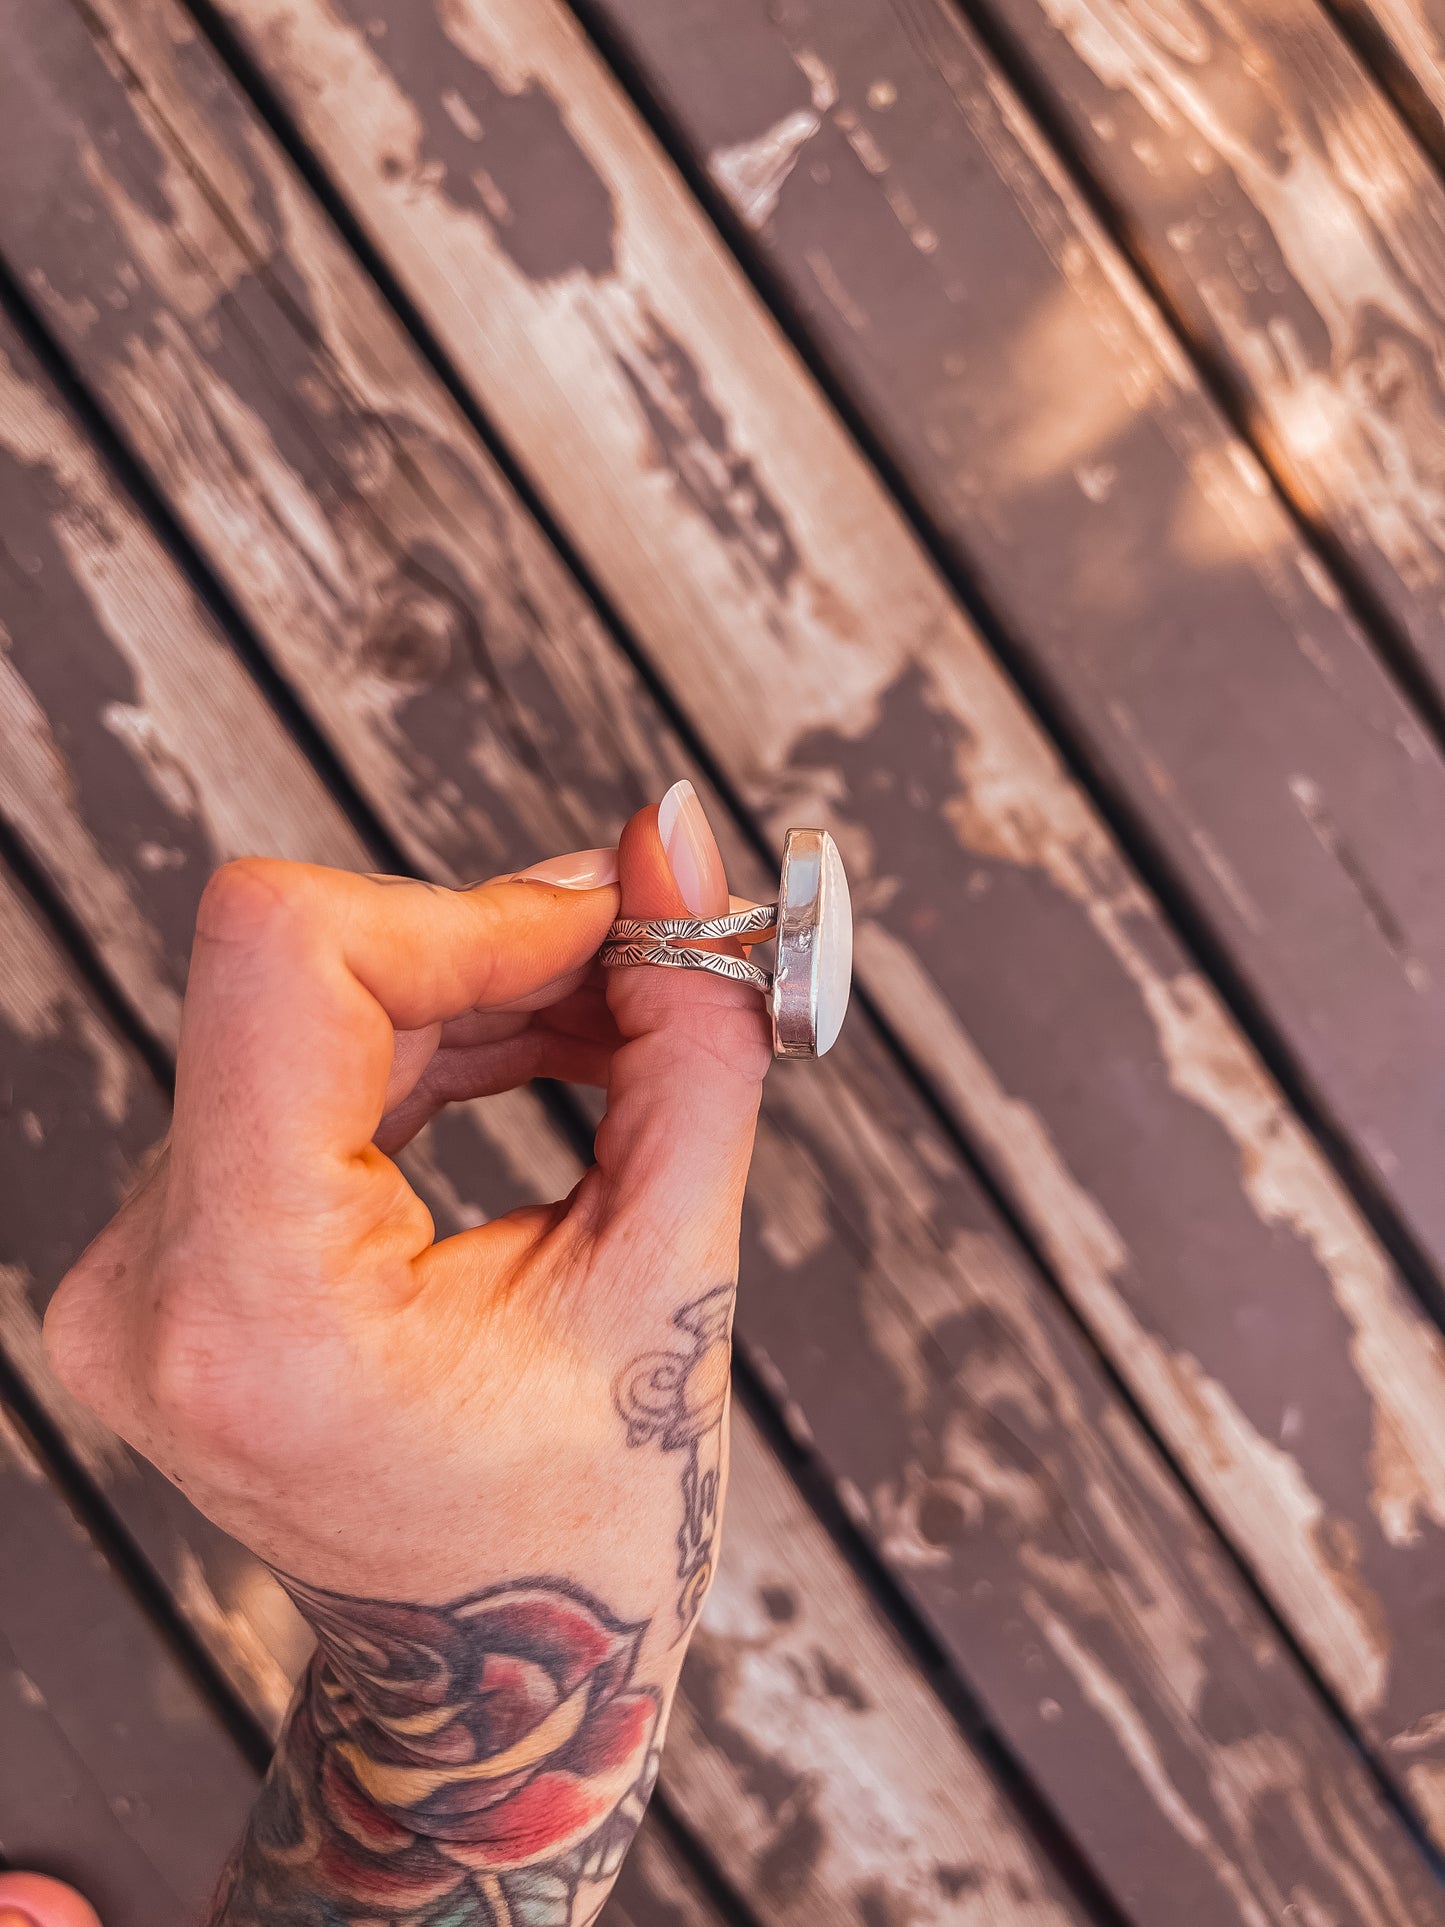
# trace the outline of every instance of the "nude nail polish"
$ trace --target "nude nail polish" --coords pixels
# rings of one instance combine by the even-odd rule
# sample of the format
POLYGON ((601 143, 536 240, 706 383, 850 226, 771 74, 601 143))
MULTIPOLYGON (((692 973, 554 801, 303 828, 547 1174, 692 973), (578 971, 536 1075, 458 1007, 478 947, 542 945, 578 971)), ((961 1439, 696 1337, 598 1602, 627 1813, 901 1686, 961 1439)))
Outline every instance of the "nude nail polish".
POLYGON ((513 876, 512 881, 530 880, 570 889, 589 889, 617 883, 619 875, 618 854, 616 848, 602 848, 571 853, 542 861, 513 876))
POLYGON ((688 911, 696 917, 715 913, 720 892, 722 907, 727 908, 726 884, 721 855, 701 804, 691 783, 683 779, 672 786, 662 799, 658 812, 658 830, 673 876, 688 911))

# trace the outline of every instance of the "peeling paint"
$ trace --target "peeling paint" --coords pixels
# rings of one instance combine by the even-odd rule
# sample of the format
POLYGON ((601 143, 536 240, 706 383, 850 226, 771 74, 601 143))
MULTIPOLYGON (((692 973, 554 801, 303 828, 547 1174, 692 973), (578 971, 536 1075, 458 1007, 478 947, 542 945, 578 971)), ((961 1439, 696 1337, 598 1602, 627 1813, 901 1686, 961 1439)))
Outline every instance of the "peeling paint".
POLYGON ((1187 1356, 1175 1356, 1169 1367, 1181 1410, 1195 1414, 1199 1431, 1213 1441, 1213 1481, 1220 1493, 1252 1511, 1260 1537, 1270 1534, 1301 1548, 1296 1581, 1291 1593, 1292 1623, 1305 1630, 1310 1646, 1330 1652, 1334 1681, 1350 1706, 1363 1714, 1377 1709, 1384 1699, 1390 1664, 1388 1632, 1379 1603, 1360 1580, 1356 1557, 1341 1544, 1319 1496, 1312 1491, 1296 1458, 1257 1434, 1223 1388, 1187 1356))
POLYGON ((751 140, 715 150, 709 158, 709 171, 726 189, 733 206, 748 226, 760 229, 770 218, 785 184, 808 140, 817 132, 822 122, 817 112, 799 109, 783 117, 765 132, 751 140))
MULTIPOLYGON (((88 140, 78 144, 79 170, 109 211, 118 230, 153 286, 165 290, 165 299, 193 324, 204 320, 253 266, 249 251, 238 244, 237 230, 231 221, 218 218, 217 206, 200 178, 170 162, 166 148, 158 148, 162 171, 160 188, 169 204, 165 219, 153 214, 132 197, 107 167, 98 149, 88 140)), ((234 169, 225 169, 235 181, 234 169)))
MULTIPOLYGON (((1401 581, 1384 592, 1406 608, 1428 653, 1445 575, 1445 464, 1441 464, 1438 384, 1427 371, 1443 352, 1445 292, 1433 265, 1445 230, 1445 200, 1382 103, 1324 24, 1287 5, 1279 17, 1242 16, 1225 0, 1202 5, 1190 17, 1191 34, 1211 51, 1207 63, 1187 55, 1160 16, 1098 6, 1091 0, 1042 0, 1041 11, 1099 85, 1130 103, 1163 133, 1165 151, 1176 156, 1192 141, 1228 172, 1234 191, 1199 200, 1200 218, 1168 227, 1165 272, 1184 278, 1186 304, 1199 303, 1222 351, 1237 363, 1296 498, 1322 505, 1354 539, 1373 546, 1401 581), (1311 75, 1307 96, 1289 67, 1304 60, 1311 75), (1251 242, 1260 268, 1242 272, 1245 240, 1251 242), (1263 274, 1271 301, 1256 301, 1263 274)), ((1386 16, 1418 60, 1423 52, 1418 21, 1396 3, 1386 16)), ((1158 191, 1161 210, 1186 198, 1171 182, 1158 191)), ((1146 201, 1139 218, 1147 246, 1155 210, 1146 201)), ((1062 62, 1052 77, 1069 86, 1062 62)))
MULTIPOLYGON (((333 29, 330 11, 261 0, 245 23, 281 69, 305 74, 307 131, 348 180, 362 182, 382 241, 440 315, 439 333, 519 443, 546 448, 546 491, 571 490, 558 513, 616 601, 650 643, 694 651, 664 658, 690 677, 687 698, 708 720, 720 757, 751 799, 781 810, 810 778, 788 770, 788 745, 830 716, 860 735, 889 681, 910 659, 936 664, 939 699, 993 744, 997 760, 977 804, 967 783, 956 826, 1025 865, 1043 867, 1031 839, 1040 834, 1090 916, 1147 923, 1151 906, 1129 900, 1104 839, 1057 801, 1063 785, 947 599, 876 489, 856 481, 860 470, 767 328, 737 296, 711 240, 678 209, 685 206, 606 85, 579 88, 572 130, 590 156, 605 155, 618 209, 617 276, 597 288, 568 275, 537 289, 496 242, 493 209, 463 213, 431 182, 388 167, 389 148, 363 153, 341 103, 351 102, 368 141, 406 128, 406 111, 355 37, 333 29), (636 356, 655 313, 688 348, 732 449, 747 451, 804 560, 779 590, 754 555, 690 503, 679 513, 676 477, 641 430, 637 400, 616 377, 619 348, 636 356), (566 364, 596 402, 583 431, 554 370, 566 364), (822 693, 799 708, 793 694, 815 684, 823 649, 831 672, 822 693), (724 646, 734 631, 751 639, 745 662, 724 646), (457 280, 466 282, 465 313, 453 304, 457 280), (456 273, 436 277, 440 256, 456 273)), ((512 92, 579 57, 575 30, 553 8, 487 9, 488 66, 512 92)), ((1110 1274, 1102 1252, 1120 1237, 1075 1180, 1068 1202, 1091 1240, 1084 1261, 1105 1265, 1094 1286, 1112 1302, 1130 1282, 1110 1274)), ((1126 1308, 1107 1332, 1115 1357, 1136 1329, 1126 1308)), ((952 1053, 956 1020, 933 1034, 931 1056, 952 1053)), ((1033 1121, 1023 1106, 1006 1120, 1018 1140, 1033 1121)))
POLYGON ((83 998, 58 986, 51 972, 37 964, 39 947, 21 920, 29 917, 0 879, 0 907, 8 912, 0 924, 0 1014, 32 1042, 65 1039, 79 1042, 93 1062, 95 1101, 104 1116, 117 1125, 126 1117, 135 1076, 132 1059, 83 998))
MULTIPOLYGON (((258 840, 257 825, 305 824, 304 842, 276 852, 358 863, 360 844, 347 834, 319 837, 321 784, 263 709, 250 682, 144 524, 113 490, 91 451, 47 395, 0 352, 0 444, 30 469, 47 493, 48 526, 68 580, 79 590, 100 635, 125 667, 133 698, 105 705, 99 720, 124 743, 174 829, 194 821, 204 837, 209 866, 254 848, 276 847, 275 827, 258 840)), ((60 872, 70 877, 90 915, 110 918, 117 954, 126 958, 128 984, 161 1027, 172 1031, 179 1015, 175 981, 138 920, 140 889, 121 886, 113 859, 98 850, 75 793, 76 774, 66 769, 58 786, 45 780, 59 757, 45 716, 16 673, 15 650, 0 667, 0 688, 12 716, 25 724, 24 750, 3 779, 18 818, 60 872)), ((45 589, 54 602, 61 585, 47 580, 45 589)))
MULTIPOLYGON (((831 1918, 855 1918, 857 1894, 895 1895, 901 1921, 963 1922, 972 1927, 1000 1918, 1034 1927, 1060 1927, 1073 1916, 999 1805, 991 1780, 904 1656, 878 1624, 855 1582, 820 1588, 815 1579, 826 1538, 764 1454, 752 1427, 735 1421, 729 1546, 697 1635, 696 1687, 686 1674, 673 1725, 690 1732, 711 1724, 722 1751, 734 1745, 752 1797, 777 1831, 783 1885, 773 1887, 770 1914, 786 1927, 801 1927, 823 1907, 831 1918), (822 1684, 818 1655, 841 1661, 865 1691, 795 1692, 796 1669, 822 1684), (811 1816, 806 1862, 785 1874, 787 1829, 799 1811, 811 1816), (932 1864, 965 1865, 971 1876, 949 1894, 928 1877, 932 1864), (768 1611, 762 1595, 781 1586, 799 1603, 799 1610, 780 1618, 768 1611)), ((664 1761, 663 1783, 690 1798, 694 1766, 669 1754, 664 1761)), ((731 1866, 737 1822, 720 1819, 708 1832, 714 1850, 731 1866)))
MULTIPOLYGON (((1354 1361, 1374 1403, 1376 1512, 1389 1543, 1406 1543, 1418 1510, 1432 1516, 1445 1481, 1434 1414, 1445 1408, 1445 1384, 1438 1342, 1418 1318, 1310 1143, 1221 1018, 1211 996, 1195 978, 1164 975, 1129 934, 1143 903, 1067 804, 1042 805, 1049 790, 1019 783, 1020 765, 993 761, 973 737, 958 812, 958 828, 968 847, 1047 869, 1058 886, 1080 902, 1142 995, 1176 1087, 1220 1122, 1239 1151, 1241 1178, 1264 1222, 1289 1225, 1322 1263, 1355 1329, 1354 1361)), ((1128 1260, 1121 1239, 1073 1180, 1028 1107, 1008 1098, 914 958, 888 931, 868 922, 859 930, 859 960, 869 977, 890 982, 906 1040, 914 1036, 981 1140, 1001 1159, 1058 1266, 1114 1357, 1127 1360, 1130 1378, 1247 1542, 1266 1548, 1273 1585, 1351 1703, 1363 1712, 1380 1703, 1387 1664, 1378 1647, 1378 1607, 1321 1552, 1322 1502, 1308 1491, 1299 1462, 1253 1434, 1219 1385, 1181 1399, 1183 1366, 1127 1312, 1115 1284, 1128 1260), (1228 1414, 1233 1442, 1226 1460, 1219 1457, 1220 1433, 1228 1414)))
POLYGON ((1263 1909, 1227 1855, 1220 1851, 1172 1778, 1148 1730, 1118 1686, 1062 1619, 1048 1610, 1041 1598, 1028 1602, 1033 1616, 1053 1650, 1065 1661, 1091 1705, 1101 1714, 1133 1761, 1157 1808, 1212 1868, 1246 1927, 1271 1927, 1271 1914, 1263 1909))
POLYGON ((1391 1545, 1407 1544, 1424 1520, 1445 1526, 1445 1442, 1438 1420, 1445 1407, 1445 1344, 1410 1304, 1386 1260, 1337 1186, 1318 1151, 1228 1028, 1211 992, 1197 979, 1180 977, 1169 984, 1152 973, 1139 952, 1123 941, 1119 952, 1147 998, 1176 1087, 1218 1119, 1239 1149, 1243 1182, 1263 1221, 1287 1227, 1308 1246, 1331 1281, 1336 1301, 1353 1327, 1352 1359, 1375 1409, 1374 1498, 1379 1525, 1391 1545))

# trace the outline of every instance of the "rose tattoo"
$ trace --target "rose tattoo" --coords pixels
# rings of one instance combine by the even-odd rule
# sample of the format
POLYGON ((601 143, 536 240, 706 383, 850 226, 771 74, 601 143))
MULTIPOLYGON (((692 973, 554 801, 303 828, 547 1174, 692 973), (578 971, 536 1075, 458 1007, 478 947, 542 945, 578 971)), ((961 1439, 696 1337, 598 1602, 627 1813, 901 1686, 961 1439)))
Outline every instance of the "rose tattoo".
POLYGON ((642 1815, 656 1770, 657 1694, 631 1683, 645 1624, 623 1624, 577 1587, 547 1579, 493 1587, 443 1608, 349 1599, 285 1579, 283 1583, 318 1633, 318 1650, 301 1688, 284 1749, 211 1919, 235 1927, 335 1927, 378 1919, 424 1927, 570 1927, 578 1884, 613 1872, 642 1815), (292 1869, 301 1856, 313 1865, 317 1893, 298 1898, 292 1869))

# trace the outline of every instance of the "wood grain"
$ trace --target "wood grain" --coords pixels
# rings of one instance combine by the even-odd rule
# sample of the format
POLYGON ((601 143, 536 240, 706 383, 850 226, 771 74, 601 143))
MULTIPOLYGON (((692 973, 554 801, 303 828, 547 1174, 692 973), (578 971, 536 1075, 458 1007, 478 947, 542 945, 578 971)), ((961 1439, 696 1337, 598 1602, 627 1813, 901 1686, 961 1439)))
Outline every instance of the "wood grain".
MULTIPOLYGON (((862 1025, 816 1081, 780 1082, 782 1111, 764 1134, 741 1329, 803 1437, 810 1422, 830 1473, 1097 1864, 1144 1919, 1183 1894, 1201 1921, 1267 1916, 1296 1888, 1330 1914, 1403 1919, 1434 1904, 1410 1857, 1296 1671, 1103 1385, 1094 1362, 1002 1232, 965 1170, 862 1025), (807 1411, 789 1396, 791 1379, 817 1390, 807 1411)), ((642 795, 684 765, 675 741, 553 563, 540 581, 571 621, 568 646, 600 649, 546 691, 559 708, 555 752, 522 733, 513 755, 530 754, 578 802, 577 842, 598 841, 617 827, 616 795, 644 777, 642 795), (617 691, 612 710, 586 707, 598 686, 617 691)), ((403 349, 342 257, 317 250, 268 268, 268 286, 332 264, 345 276, 328 302, 367 327, 374 367, 403 349)), ((495 1173, 498 1154, 469 1148, 465 1116, 428 1160, 443 1176, 454 1221, 488 1215, 475 1176, 495 1173)), ((252 560, 218 511, 195 523, 214 561, 239 595, 252 560)), ((146 875, 123 835, 95 821, 86 830, 142 896, 146 875)), ((449 696, 454 728, 491 747, 491 719, 506 697, 468 710, 465 689, 449 696)), ((766 1711, 747 1712, 745 1668, 729 1690, 727 1730, 766 1729, 766 1711)), ((429 459, 456 475, 468 445, 432 389, 420 391, 457 446, 429 459)), ((478 841, 470 873, 513 865, 536 844, 507 851, 478 841)), ((740 1824, 722 1805, 687 1812, 701 1835, 740 1824)), ((161 476, 177 499, 210 471, 200 462, 161 476)), ((901 1664, 883 1702, 910 1705, 917 1679, 901 1664)), ((68 702, 91 701, 83 659, 72 664, 68 702)), ((993 1816, 952 1865, 965 1868, 996 1825, 993 1816)), ((88 126, 104 127, 105 94, 86 95, 88 126)), ((390 822, 407 814, 386 791, 369 798, 390 822)), ((858 1787, 827 1798, 836 1812, 871 1798, 858 1787)), ((955 1756, 939 1770, 965 1789, 973 1783, 955 1756)), ((752 1904, 770 1907, 762 1852, 752 1904)), ((832 1770, 868 1776, 868 1762, 843 1756, 832 1770)), ((814 1584, 854 1598, 834 1570, 814 1584)), ((495 748, 492 780, 505 787, 508 764, 495 748)), ((286 405, 303 420, 308 381, 286 405)), ((283 333, 262 364, 284 366, 283 333)), ((734 1788, 746 1784, 747 1761, 731 1760, 734 1788)), ((428 444, 416 434, 409 454, 419 469, 428 444)), ((249 288, 251 327, 267 313, 249 288)), ((205 788, 205 767, 189 764, 188 780, 205 788)), ((198 359, 212 331, 195 326, 198 359)))
POLYGON ((730 1927, 699 1885, 683 1867, 677 1855, 664 1842, 656 1825, 646 1825, 630 1849, 602 1919, 601 1927, 730 1927))
MULTIPOLYGON (((1188 0, 1165 19, 1118 0, 990 0, 990 7, 1038 75, 1084 159, 1115 205, 1171 307, 1230 380, 1260 437, 1272 469, 1301 509, 1340 542, 1438 691, 1445 688, 1445 394, 1445 187, 1325 7, 1312 0, 1287 0, 1264 11, 1223 0, 1188 0)), ((1374 15, 1437 107, 1445 92, 1438 61, 1439 9, 1416 0, 1382 0, 1374 15)))
MULTIPOLYGON (((254 1778, 214 1713, 65 1506, 13 1414, 0 1402, 0 1862, 69 1880, 88 1896, 108 1927, 184 1927, 197 1916, 254 1794, 254 1778)), ((0 887, 0 918, 12 907, 0 887)))
MULTIPOLYGON (((877 1628, 867 1597, 834 1548, 816 1530, 806 1580, 834 1600, 826 1638, 851 1625, 850 1642, 873 1657, 880 1706, 867 1723, 870 1748, 829 1752, 837 1713, 806 1673, 748 1673, 722 1696, 728 1723, 721 1739, 694 1723, 671 1743, 685 1771, 683 1811, 702 1840, 724 1830, 740 1858, 730 1876, 766 1920, 833 1921, 863 1892, 923 1881, 936 1863, 963 1872, 957 1894, 928 1890, 932 1919, 986 1919, 1063 1927, 1077 1917, 1026 1832, 1002 1803, 984 1768, 939 1712, 927 1684, 877 1628), (808 1785, 817 1824, 794 1832, 794 1808, 767 1793, 789 1770, 808 1785), (873 1815, 860 1838, 830 1843, 835 1820, 873 1815), (801 1751, 807 1769, 789 1769, 786 1746, 801 1751), (719 1757, 687 1765, 695 1748, 719 1757)), ((165 1117, 159 1094, 13 900, 0 920, 0 1073, 8 1101, 0 1111, 0 1188, 27 1204, 15 1214, 0 1333, 7 1352, 155 1567, 181 1610, 253 1711, 274 1730, 308 1647, 301 1626, 268 1574, 67 1398, 46 1371, 37 1319, 58 1275, 110 1213, 165 1117)), ((74 634, 75 653, 61 652, 64 692, 53 738, 101 697, 115 650, 148 648, 157 598, 175 591, 173 568, 0 325, 0 392, 45 439, 43 525, 74 519, 105 547, 128 555, 135 589, 109 606, 109 627, 74 634)), ((468 1106, 435 1125, 407 1163, 443 1230, 481 1221, 505 1205, 561 1194, 575 1182, 578 1168, 534 1100, 523 1094, 500 1105, 468 1106)), ((173 889, 174 872, 149 869, 119 811, 84 816, 83 788, 52 783, 26 792, 21 819, 57 818, 47 850, 84 851, 118 875, 95 902, 140 901, 164 924, 148 927, 144 956, 177 959, 194 907, 173 889)), ((746 1549, 755 1531, 771 1536, 781 1515, 798 1536, 801 1508, 772 1456, 742 1418, 735 1429, 743 1464, 732 1502, 731 1546, 769 1571, 792 1571, 788 1548, 746 1549)), ((350 838, 336 808, 312 792, 305 820, 281 824, 283 783, 250 806, 231 792, 242 848, 303 847, 307 833, 335 859, 350 838)), ((8 587, 23 582, 40 610, 64 606, 56 569, 85 569, 7 513, 15 571, 0 581, 0 624, 17 627, 8 587)), ((253 744, 259 761, 306 767, 252 687, 240 676, 229 695, 230 744, 253 744)), ((177 740, 170 810, 184 823, 184 798, 208 821, 228 773, 212 766, 210 737, 177 740)), ((200 676, 225 645, 192 605, 187 626, 172 626, 148 668, 157 703, 167 698, 165 661, 192 652, 191 673, 200 676)), ((179 982, 177 965, 138 1008, 165 1047, 179 982)), ((54 876, 98 945, 107 948, 106 919, 62 862, 54 876)), ((829 1651, 805 1599, 793 1637, 829 1651)), ((221 841, 192 872, 193 889, 230 849, 221 841)), ((631 1888, 628 1910, 638 1916, 651 1889, 631 1888)))
POLYGON ((726 1550, 686 1670, 673 1728, 697 1741, 668 1755, 664 1768, 664 1789, 685 1812, 705 1808, 717 1817, 707 1847, 728 1872, 747 1867, 745 1889, 775 1922, 829 1921, 831 1895, 848 1892, 859 1919, 891 1922, 1017 1919, 1041 1923, 1075 1917, 1021 1846, 986 1767, 974 1756, 959 1753, 953 1724, 930 1694, 915 1689, 901 1705, 891 1695, 900 1655, 892 1635, 857 1585, 838 1591, 818 1583, 833 1550, 828 1539, 749 1424, 735 1426, 726 1550), (916 1786, 916 1762, 953 1757, 954 1767, 900 1806, 897 1790, 916 1786), (831 1769, 839 1757, 868 1762, 868 1781, 848 1788, 831 1769), (703 1786, 721 1757, 737 1762, 741 1789, 703 1786))
MULTIPOLYGON (((1441 1511, 1445 1366, 1438 1337, 1418 1314, 1334 1178, 1131 873, 575 27, 556 4, 347 9, 309 0, 247 0, 234 23, 685 712, 771 833, 816 815, 839 826, 861 891, 860 975, 1037 1237, 1077 1307, 1337 1693, 1441 1828, 1441 1511)), ((118 386, 79 334, 72 337, 100 389, 118 386)))
POLYGON ((1405 106, 1437 160, 1445 149, 1445 10, 1438 0, 1342 0, 1339 12, 1374 49, 1382 44, 1412 83, 1405 106))
POLYGON ((98 46, 68 2, 55 11, 3 0, 0 29, 28 50, 23 70, 11 76, 0 143, 23 188, 11 259, 187 527, 221 565, 227 588, 364 791, 387 798, 388 827, 415 862, 451 882, 472 881, 479 850, 496 869, 585 842, 599 788, 620 816, 653 777, 656 758, 628 707, 633 686, 596 622, 439 385, 429 374, 180 9, 146 4, 91 12, 98 46))
MULTIPOLYGON (((1445 812, 1445 762, 1187 361, 951 0, 859 0, 778 8, 764 0, 584 0, 621 42, 908 486, 942 543, 981 588, 1083 750, 1184 889, 1327 1113, 1444 1268, 1445 849, 1430 828, 1445 812)), ((1445 678, 1445 548, 1439 548, 1445 437, 1445 195, 1309 0, 1269 14, 1203 5, 1161 15, 1114 0, 999 0, 1128 222, 1215 361, 1230 353, 1251 414, 1310 447, 1336 500, 1311 505, 1345 542, 1350 514, 1378 525, 1377 592, 1425 595, 1429 641, 1445 678), (1435 570, 1428 586, 1411 557, 1422 542, 1435 570)))

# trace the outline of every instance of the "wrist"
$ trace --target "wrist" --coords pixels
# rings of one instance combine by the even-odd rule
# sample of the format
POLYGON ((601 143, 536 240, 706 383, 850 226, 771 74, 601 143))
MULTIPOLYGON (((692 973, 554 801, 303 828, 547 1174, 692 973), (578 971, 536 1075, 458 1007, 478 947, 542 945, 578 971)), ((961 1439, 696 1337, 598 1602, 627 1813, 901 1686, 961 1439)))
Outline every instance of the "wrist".
POLYGON ((318 1646, 283 1749, 297 1802, 310 1798, 327 1886, 343 1905, 364 1912, 427 1907, 459 1888, 502 1919, 570 1919, 561 1902, 587 1883, 610 1880, 643 1813, 655 1774, 661 1694, 633 1677, 644 1627, 619 1622, 581 1588, 548 1579, 500 1585, 441 1607, 351 1599, 283 1577, 283 1583, 317 1633, 318 1646))

